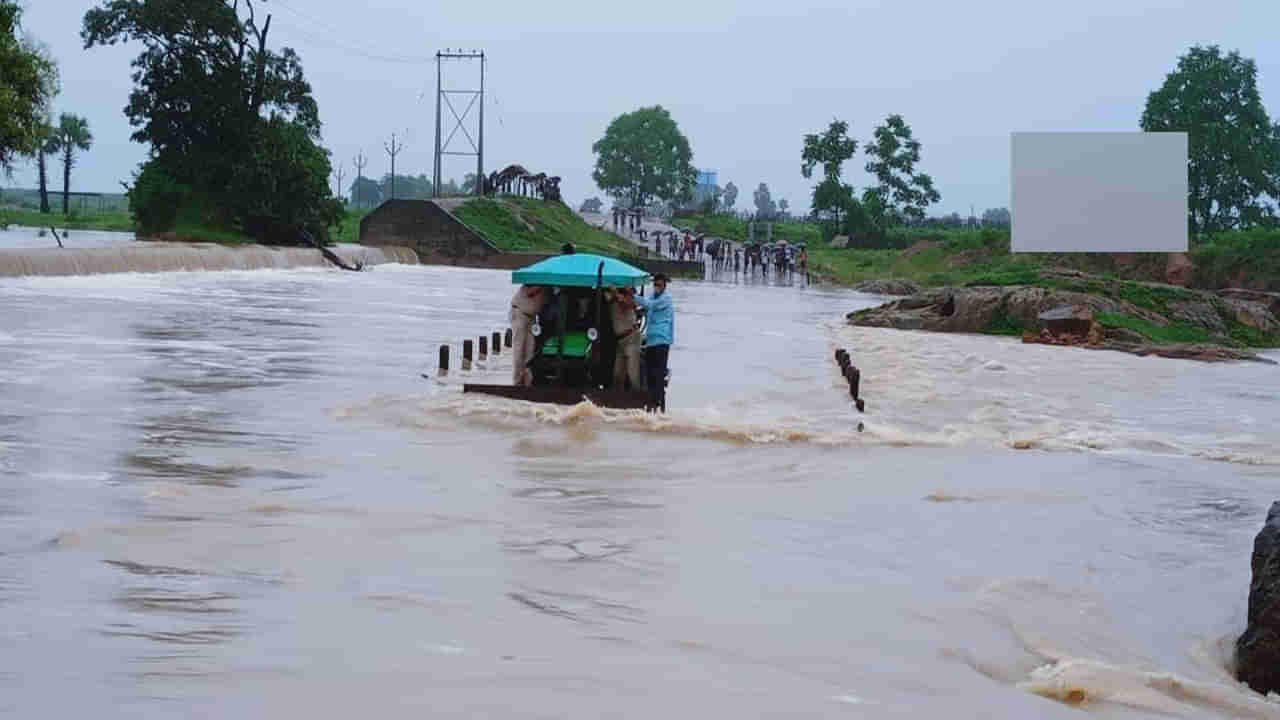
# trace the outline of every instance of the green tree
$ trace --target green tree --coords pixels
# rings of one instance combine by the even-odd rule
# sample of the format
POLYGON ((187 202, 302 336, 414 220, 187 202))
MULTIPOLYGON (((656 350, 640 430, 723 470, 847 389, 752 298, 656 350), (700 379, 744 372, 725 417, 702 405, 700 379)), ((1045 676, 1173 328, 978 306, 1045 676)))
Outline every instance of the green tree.
POLYGON ((238 164, 230 189, 233 203, 247 218, 268 217, 286 226, 301 226, 315 237, 327 239, 328 228, 339 223, 344 213, 341 201, 329 195, 329 153, 312 142, 306 127, 276 115, 259 126, 250 139, 252 151, 250 162, 238 164), (318 197, 326 199, 318 204, 312 200, 318 197))
POLYGON ((854 201, 852 186, 842 182, 837 178, 827 178, 814 187, 811 204, 814 214, 820 216, 834 216, 835 225, 839 227, 842 222, 842 215, 847 212, 850 206, 854 201))
POLYGON ((63 215, 69 214, 69 194, 71 170, 75 162, 75 155, 77 150, 86 151, 92 146, 93 138, 86 119, 70 113, 63 113, 60 118, 59 126, 53 131, 57 149, 62 153, 63 167, 63 215))
POLYGON ((723 207, 726 211, 732 211, 735 204, 739 191, 736 185, 731 180, 724 188, 722 203, 723 207))
POLYGON ((0 109, 0 168, 6 176, 11 175, 14 161, 20 156, 40 155, 46 140, 45 131, 50 103, 58 90, 56 65, 46 51, 19 37, 21 9, 15 0, 0 0, 0 109))
POLYGON ((1177 131, 1188 132, 1188 156, 1189 228, 1192 233, 1211 233, 1236 227, 1247 227, 1274 213, 1265 198, 1280 198, 1280 126, 1271 123, 1256 87, 1256 64, 1234 52, 1223 55, 1218 46, 1195 46, 1178 60, 1176 69, 1167 76, 1162 86, 1149 94, 1139 124, 1147 132, 1177 131))
POLYGON ((815 215, 833 215, 837 228, 841 223, 841 215, 852 199, 854 189, 841 181, 842 164, 857 152, 857 141, 848 136, 848 123, 834 119, 825 132, 818 134, 806 134, 803 139, 801 172, 806 179, 811 178, 816 166, 821 165, 823 170, 823 178, 813 191, 811 209, 815 215))
POLYGON ((761 182, 753 194, 753 200, 757 211, 755 216, 759 219, 766 220, 773 219, 777 214, 777 207, 776 202, 772 200, 770 191, 766 183, 761 182))
MULTIPOLYGON (((151 158, 143 167, 154 166, 144 198, 172 198, 179 187, 184 189, 184 206, 209 209, 205 217, 247 228, 250 216, 323 218, 331 216, 328 153, 314 146, 320 135, 318 109, 296 53, 288 47, 276 52, 267 47, 272 16, 258 17, 257 0, 103 0, 101 5, 85 13, 81 35, 86 48, 132 41, 140 42, 144 49, 133 61, 135 85, 124 112, 134 127, 133 140, 151 145, 151 158), (268 197, 252 197, 232 185, 234 179, 247 177, 262 182, 264 173, 296 178, 299 171, 321 173, 321 183, 309 177, 296 189, 268 197), (264 168, 255 153, 265 151, 280 167, 264 168), (297 156, 273 152, 282 146, 299 151, 297 156), (293 125, 295 130, 285 130, 279 123, 293 125)), ((148 217, 165 218, 168 213, 143 211, 148 217)), ((264 226, 255 218, 253 227, 264 226)))
POLYGON ((689 143, 667 110, 657 105, 620 115, 611 122, 602 138, 593 144, 592 149, 597 156, 592 177, 599 187, 613 197, 626 201, 630 207, 645 207, 653 197, 672 204, 691 198, 697 171, 691 166, 692 154, 689 143))
POLYGON ((984 227, 1011 227, 1011 216, 1010 211, 1006 208, 1002 207, 1000 208, 991 208, 984 211, 981 218, 981 222, 984 227))
POLYGON ((833 120, 826 131, 820 134, 806 134, 803 141, 802 154, 802 176, 807 179, 811 178, 814 168, 818 165, 822 165, 824 177, 839 179, 842 171, 842 164, 856 153, 858 142, 847 135, 848 123, 838 120, 833 120))
POLYGON ((373 179, 361 176, 351 182, 349 193, 353 204, 357 207, 374 207, 382 203, 383 196, 381 186, 373 179))
POLYGON ((940 201, 940 195, 934 187, 932 179, 928 174, 915 172, 915 167, 920 159, 921 144, 913 137, 911 129, 899 114, 888 115, 885 124, 874 128, 873 141, 866 146, 866 152, 871 158, 864 168, 877 178, 877 197, 887 217, 903 217, 918 221, 924 218, 926 208, 931 204, 940 201))
POLYGON ((850 237, 850 247, 875 248, 883 248, 892 219, 877 188, 867 188, 859 199, 852 199, 847 207, 847 212, 844 228, 844 233, 850 237))

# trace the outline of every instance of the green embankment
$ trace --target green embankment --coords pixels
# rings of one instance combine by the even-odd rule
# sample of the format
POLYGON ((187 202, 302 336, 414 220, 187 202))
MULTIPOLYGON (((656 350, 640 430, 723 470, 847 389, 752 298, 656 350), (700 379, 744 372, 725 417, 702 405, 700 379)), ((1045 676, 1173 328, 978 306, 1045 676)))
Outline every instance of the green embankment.
POLYGON ((122 232, 132 232, 134 223, 128 212, 119 211, 77 213, 73 211, 70 215, 63 215, 60 211, 46 214, 34 210, 2 208, 0 212, 0 226, 7 224, 11 225, 44 228, 54 227, 58 229, 115 231, 122 232))
POLYGON ((577 251, 595 253, 618 257, 637 257, 637 249, 634 244, 610 232, 591 226, 564 204, 529 198, 478 198, 465 203, 452 211, 462 221, 482 234, 501 250, 517 252, 558 252, 566 242, 572 242, 577 251))
MULTIPOLYGON (((1 208, 0 213, 0 229, 7 225, 32 227, 45 229, 52 226, 60 231, 65 229, 122 232, 134 232, 134 223, 130 213, 123 211, 89 212, 80 213, 74 212, 65 216, 59 212, 45 214, 27 209, 1 208)), ((235 229, 213 227, 188 214, 180 214, 171 233, 180 241, 217 243, 227 245, 238 245, 253 242, 249 238, 235 229)), ((358 243, 359 220, 370 211, 366 209, 349 210, 340 226, 332 229, 331 240, 340 243, 358 243)))
MULTIPOLYGON (((832 282, 852 285, 864 281, 894 278, 912 281, 924 287, 1035 284, 1040 271, 1050 268, 1067 268, 1111 278, 1163 283, 1169 258, 1166 253, 1069 253, 1011 254, 1008 229, 961 229, 951 230, 901 228, 890 231, 886 244, 896 249, 832 248, 821 240, 820 226, 805 222, 775 223, 774 239, 807 242, 811 271, 832 282)), ((1210 290, 1236 286, 1280 292, 1280 230, 1254 229, 1193 238, 1188 256, 1193 265, 1192 287, 1210 290)), ((746 220, 720 215, 679 218, 673 224, 740 241, 747 239, 746 220)))
MULTIPOLYGON (((923 287, 1031 286, 1093 294, 1125 301, 1169 320, 1166 325, 1123 314, 1102 313, 1097 319, 1106 328, 1124 328, 1153 343, 1184 343, 1199 342, 1248 347, 1280 347, 1280 336, 1269 335, 1240 322, 1224 301, 1200 291, 1232 287, 1280 291, 1280 230, 1249 230, 1192 239, 1188 257, 1192 264, 1191 289, 1156 283, 1165 283, 1170 256, 1164 253, 1073 253, 1011 254, 1009 230, 991 229, 938 230, 934 229, 894 229, 885 243, 899 249, 833 248, 821 240, 821 229, 813 223, 791 222, 774 224, 773 238, 807 243, 811 272, 827 281, 851 286, 868 280, 905 279, 923 287), (1200 326, 1177 319, 1174 305, 1199 304, 1207 312, 1219 315, 1227 334, 1218 336, 1200 326), (1088 275, 1077 277, 1056 271, 1078 270, 1088 275)), ((675 224, 739 241, 747 239, 746 221, 729 216, 704 216, 676 219, 675 224)), ((1009 315, 998 312, 986 332, 994 334, 1021 334, 1025 329, 1009 315)))

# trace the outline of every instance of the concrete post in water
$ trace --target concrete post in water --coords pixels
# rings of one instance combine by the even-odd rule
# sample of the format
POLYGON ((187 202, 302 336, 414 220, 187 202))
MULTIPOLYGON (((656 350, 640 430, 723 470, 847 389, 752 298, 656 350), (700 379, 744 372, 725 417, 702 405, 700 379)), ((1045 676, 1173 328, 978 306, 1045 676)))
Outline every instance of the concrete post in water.
POLYGON ((441 374, 447 374, 449 367, 449 346, 446 344, 442 344, 439 349, 439 370, 441 374))
POLYGON ((492 353, 498 356, 501 352, 501 337, 499 332, 494 331, 491 337, 492 353))
POLYGON ((471 368, 473 357, 473 341, 468 339, 463 341, 463 357, 462 370, 470 370, 471 368))
POLYGON ((488 352, 488 338, 482 335, 478 338, 479 352, 479 359, 483 360, 487 358, 488 352))
POLYGON ((513 337, 511 328, 507 328, 505 332, 505 341, 504 343, 507 348, 511 348, 513 343, 513 337))

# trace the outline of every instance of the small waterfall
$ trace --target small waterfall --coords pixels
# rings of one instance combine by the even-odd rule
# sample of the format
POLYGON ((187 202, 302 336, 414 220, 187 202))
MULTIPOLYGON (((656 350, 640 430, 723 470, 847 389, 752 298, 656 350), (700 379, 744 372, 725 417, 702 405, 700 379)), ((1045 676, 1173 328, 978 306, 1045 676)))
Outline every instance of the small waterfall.
MULTIPOLYGON (((318 249, 296 247, 270 247, 259 245, 229 246, 201 243, 166 243, 153 245, 73 249, 44 248, 0 249, 0 277, 39 275, 55 276, 134 272, 212 271, 226 270, 281 269, 328 266, 318 249)), ((362 263, 368 266, 387 263, 418 264, 418 257, 413 249, 396 246, 378 247, 344 244, 329 248, 348 263, 362 263)))

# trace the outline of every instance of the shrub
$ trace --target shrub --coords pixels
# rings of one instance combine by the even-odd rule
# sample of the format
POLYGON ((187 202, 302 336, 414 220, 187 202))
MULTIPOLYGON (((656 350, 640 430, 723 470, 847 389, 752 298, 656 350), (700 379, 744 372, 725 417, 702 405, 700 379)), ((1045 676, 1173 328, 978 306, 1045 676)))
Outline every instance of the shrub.
POLYGON ((126 192, 132 217, 139 232, 149 234, 169 231, 174 228, 179 212, 190 196, 191 189, 175 180, 159 166, 154 159, 143 164, 139 172, 135 174, 134 183, 126 192))

